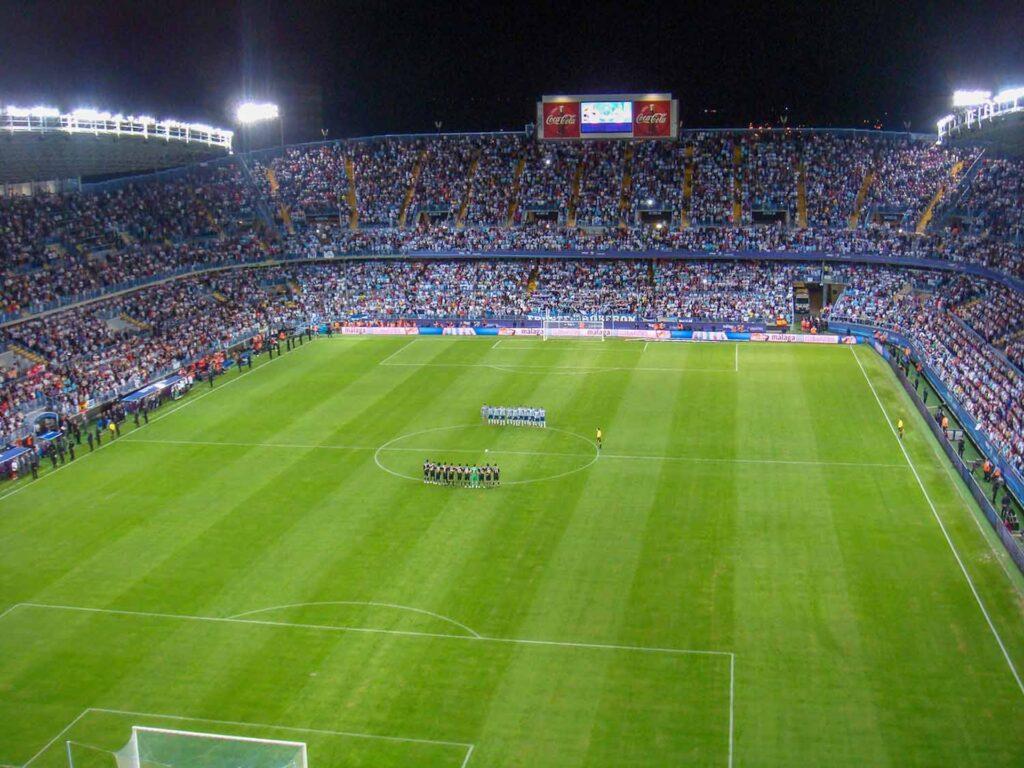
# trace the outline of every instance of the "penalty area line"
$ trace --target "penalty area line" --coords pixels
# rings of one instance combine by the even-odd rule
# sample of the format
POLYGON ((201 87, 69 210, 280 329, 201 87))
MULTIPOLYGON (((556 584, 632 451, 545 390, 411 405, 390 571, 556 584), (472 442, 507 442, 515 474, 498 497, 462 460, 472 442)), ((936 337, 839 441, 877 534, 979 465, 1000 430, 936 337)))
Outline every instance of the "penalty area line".
POLYGON ((379 365, 384 365, 388 364, 390 360, 406 349, 414 343, 418 339, 413 338, 393 352, 387 356, 387 357, 380 361, 379 365))
MULTIPOLYGON (((464 768, 473 752, 475 747, 473 743, 434 739, 422 737, 410 737, 281 725, 251 722, 187 716, 99 707, 90 707, 85 709, 66 725, 31 758, 20 766, 0 764, 0 768, 27 768, 46 753, 64 736, 87 715, 94 713, 136 718, 145 718, 183 723, 205 723, 222 726, 280 731, 298 734, 302 733, 338 737, 453 748, 465 751, 460 767, 464 768)), ((71 740, 76 744, 93 749, 99 748, 71 740)))
MULTIPOLYGON (((504 637, 377 628, 303 623, 240 618, 181 614, 28 602, 21 602, 11 608, 47 610, 141 618, 148 618, 189 622, 234 624, 331 632, 345 632, 431 639, 453 640, 475 643, 489 643, 574 649, 599 650, 670 655, 691 655, 731 657, 735 654, 730 651, 649 646, 504 637)), ((3 616, 11 614, 14 610, 8 610, 3 616)))
POLYGON ((937 510, 935 505, 912 460, 896 430, 882 402, 874 385, 856 352, 855 348, 851 346, 850 349, 892 434, 913 474, 922 493, 944 537, 991 632, 997 643, 1019 689, 1024 695, 1024 684, 1009 653, 983 602, 977 589, 937 510))

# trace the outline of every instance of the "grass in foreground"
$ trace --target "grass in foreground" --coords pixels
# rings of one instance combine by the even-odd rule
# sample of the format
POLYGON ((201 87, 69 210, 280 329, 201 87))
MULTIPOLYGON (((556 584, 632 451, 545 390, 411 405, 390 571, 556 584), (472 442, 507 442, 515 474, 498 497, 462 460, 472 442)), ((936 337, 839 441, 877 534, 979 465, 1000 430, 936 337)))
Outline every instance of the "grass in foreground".
POLYGON ((307 740, 312 765, 536 766, 791 765, 1019 765, 1024 756, 1022 692, 865 378, 870 378, 886 411, 911 425, 905 446, 1013 664, 1024 660, 1024 621, 1020 585, 976 522, 894 379, 870 351, 796 346, 654 344, 475 339, 338 339, 317 341, 209 393, 203 389, 118 443, 0 501, 0 608, 19 604, 0 619, 0 763, 66 766, 65 741, 75 741, 76 765, 108 765, 134 724, 307 740), (422 486, 416 479, 423 458, 499 462, 508 485, 481 491, 422 486), (545 406, 553 430, 479 427, 483 403, 545 406), (598 425, 607 438, 599 458, 591 440, 598 425))

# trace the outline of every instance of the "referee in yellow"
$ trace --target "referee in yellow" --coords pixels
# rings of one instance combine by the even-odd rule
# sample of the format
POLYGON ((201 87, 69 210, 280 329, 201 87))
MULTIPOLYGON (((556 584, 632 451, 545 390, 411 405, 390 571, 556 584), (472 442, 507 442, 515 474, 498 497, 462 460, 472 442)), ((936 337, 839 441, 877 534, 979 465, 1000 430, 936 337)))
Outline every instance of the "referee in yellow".
POLYGON ((597 427, 596 432, 596 444, 599 451, 602 447, 603 433, 600 427, 597 427))
POLYGON ((897 420, 897 429, 899 437, 901 441, 904 436, 905 429, 903 420, 901 418, 897 420))

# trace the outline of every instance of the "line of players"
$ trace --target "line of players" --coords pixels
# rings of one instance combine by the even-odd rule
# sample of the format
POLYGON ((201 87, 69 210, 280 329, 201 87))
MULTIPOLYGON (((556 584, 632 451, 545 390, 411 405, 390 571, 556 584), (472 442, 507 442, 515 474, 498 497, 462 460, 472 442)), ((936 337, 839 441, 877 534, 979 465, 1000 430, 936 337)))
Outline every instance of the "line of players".
POLYGON ((542 428, 546 427, 546 409, 526 407, 496 407, 484 405, 481 409, 481 417, 484 423, 491 425, 505 425, 538 427, 542 428))
POLYGON ((489 465, 458 465, 438 463, 426 460, 423 465, 423 482, 427 484, 474 488, 492 488, 500 485, 501 476, 500 467, 489 465))

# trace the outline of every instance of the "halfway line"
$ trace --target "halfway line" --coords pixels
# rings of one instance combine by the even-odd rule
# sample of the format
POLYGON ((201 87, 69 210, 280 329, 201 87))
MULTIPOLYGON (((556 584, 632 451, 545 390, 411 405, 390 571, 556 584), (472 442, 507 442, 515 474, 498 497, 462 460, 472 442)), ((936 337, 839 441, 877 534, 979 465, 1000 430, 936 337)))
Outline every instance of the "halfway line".
MULTIPOLYGON (((152 439, 124 437, 120 442, 178 446, 209 446, 303 450, 374 451, 389 452, 436 453, 479 453, 485 450, 492 454, 560 457, 593 458, 593 453, 518 450, 487 447, 475 448, 443 447, 403 447, 331 444, 261 443, 249 442, 152 439)), ((897 463, 784 459, 677 456, 637 455, 601 453, 599 457, 606 459, 640 461, 668 461, 697 463, 789 465, 800 466, 850 467, 908 469, 905 464, 897 463)))

